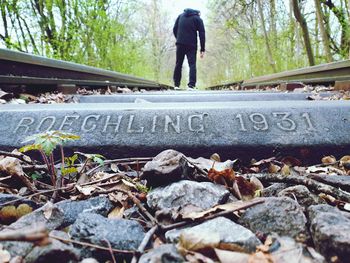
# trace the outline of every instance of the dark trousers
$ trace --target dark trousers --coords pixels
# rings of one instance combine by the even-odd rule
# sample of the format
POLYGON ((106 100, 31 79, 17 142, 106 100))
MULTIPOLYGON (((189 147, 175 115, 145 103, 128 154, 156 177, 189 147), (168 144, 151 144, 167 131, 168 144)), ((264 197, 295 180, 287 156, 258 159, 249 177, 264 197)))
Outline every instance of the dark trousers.
POLYGON ((188 86, 193 87, 195 87, 196 83, 196 55, 197 51, 196 47, 189 46, 185 45, 177 44, 176 55, 176 64, 175 66, 173 78, 175 87, 179 87, 180 85, 182 74, 182 67, 185 55, 186 55, 188 62, 190 71, 189 72, 189 81, 188 86))

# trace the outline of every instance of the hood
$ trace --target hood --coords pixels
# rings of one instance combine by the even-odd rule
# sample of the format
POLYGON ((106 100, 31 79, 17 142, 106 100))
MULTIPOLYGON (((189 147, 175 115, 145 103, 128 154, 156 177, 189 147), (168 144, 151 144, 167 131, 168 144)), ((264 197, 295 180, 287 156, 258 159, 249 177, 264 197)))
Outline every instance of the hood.
POLYGON ((189 8, 186 8, 184 11, 185 16, 188 16, 199 15, 200 11, 198 10, 193 9, 189 8))

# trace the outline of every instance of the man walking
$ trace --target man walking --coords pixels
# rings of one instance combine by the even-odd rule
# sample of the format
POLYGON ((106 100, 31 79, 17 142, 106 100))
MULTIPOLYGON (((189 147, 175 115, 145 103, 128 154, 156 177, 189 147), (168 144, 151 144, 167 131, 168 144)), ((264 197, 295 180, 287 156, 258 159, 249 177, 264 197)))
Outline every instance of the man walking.
POLYGON ((189 80, 188 87, 191 89, 195 88, 196 84, 196 64, 197 42, 197 32, 199 33, 200 43, 200 57, 203 58, 205 50, 205 31, 203 22, 200 16, 200 11, 188 8, 181 14, 178 17, 173 28, 173 32, 176 39, 176 63, 173 77, 175 88, 177 88, 180 86, 182 71, 182 67, 185 55, 186 55, 188 62, 190 70, 189 75, 189 80))

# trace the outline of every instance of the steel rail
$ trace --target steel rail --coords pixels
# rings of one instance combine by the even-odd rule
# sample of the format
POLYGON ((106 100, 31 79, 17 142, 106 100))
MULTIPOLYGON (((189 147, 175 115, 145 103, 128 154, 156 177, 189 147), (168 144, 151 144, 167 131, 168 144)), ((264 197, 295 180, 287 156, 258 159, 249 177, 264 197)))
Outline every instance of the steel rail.
POLYGON ((109 82, 117 84, 127 84, 131 87, 140 86, 144 85, 148 87, 152 87, 157 89, 162 86, 157 82, 112 71, 65 61, 47 58, 35 55, 4 49, 0 49, 0 75, 2 78, 0 84, 12 84, 16 81, 16 77, 20 77, 18 79, 19 83, 23 83, 23 77, 31 78, 30 83, 33 84, 42 84, 44 79, 52 79, 55 81, 58 79, 62 81, 64 80, 69 81, 75 80, 75 83, 79 83, 80 80, 86 81, 109 82), (38 79, 38 83, 34 82, 38 79))
POLYGON ((350 60, 335 62, 308 67, 293 70, 257 77, 242 81, 238 81, 226 83, 219 85, 215 85, 209 88, 213 89, 223 87, 234 86, 238 85, 245 88, 250 87, 269 86, 273 86, 286 83, 292 83, 315 84, 332 84, 338 81, 350 81, 350 60))

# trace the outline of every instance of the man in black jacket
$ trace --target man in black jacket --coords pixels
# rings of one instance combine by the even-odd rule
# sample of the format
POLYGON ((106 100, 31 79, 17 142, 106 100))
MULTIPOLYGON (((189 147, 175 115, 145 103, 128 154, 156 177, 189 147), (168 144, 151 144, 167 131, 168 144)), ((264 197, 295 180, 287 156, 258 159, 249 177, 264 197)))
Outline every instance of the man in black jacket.
POLYGON ((181 80, 182 66, 184 59, 186 54, 189 65, 190 70, 189 75, 189 80, 188 87, 193 89, 196 85, 196 64, 197 42, 197 32, 199 33, 200 43, 200 57, 203 58, 205 50, 205 31, 203 22, 200 16, 200 12, 197 10, 187 8, 178 17, 173 28, 173 32, 176 39, 176 64, 173 77, 175 88, 179 88, 181 80))

